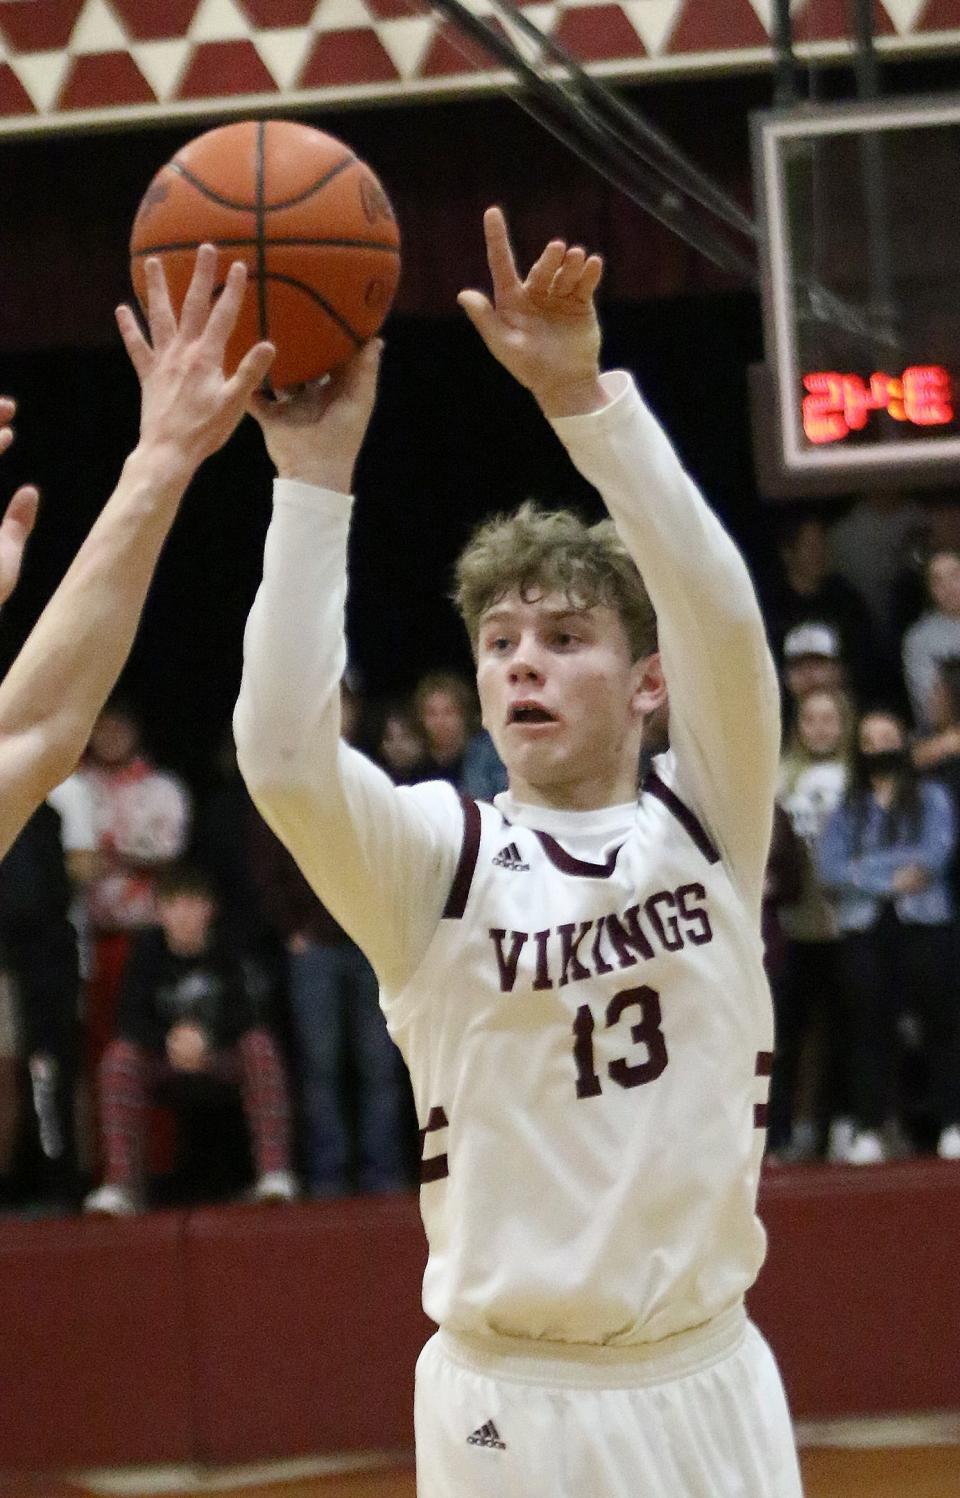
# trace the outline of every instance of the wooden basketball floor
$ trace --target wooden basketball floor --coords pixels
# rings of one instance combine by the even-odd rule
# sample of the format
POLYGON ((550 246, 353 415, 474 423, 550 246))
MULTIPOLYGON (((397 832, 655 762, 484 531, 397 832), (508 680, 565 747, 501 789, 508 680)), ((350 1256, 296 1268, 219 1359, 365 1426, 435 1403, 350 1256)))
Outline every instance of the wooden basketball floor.
MULTIPOLYGON (((861 1451, 812 1449, 801 1454, 806 1498, 960 1498, 960 1447, 935 1447, 900 1450, 861 1451)), ((309 1482, 235 1490, 235 1498, 416 1498, 412 1473, 397 1472, 313 1480, 309 1482)), ((590 1498, 586 1493, 568 1498, 590 1498)))
MULTIPOLYGON (((805 1451, 802 1458, 806 1498, 960 1498, 960 1448, 940 1448, 871 1451, 815 1450, 805 1451)), ((416 1498, 412 1474, 394 1472, 243 1490, 247 1498, 416 1498)), ((590 1498, 585 1494, 568 1498, 590 1498)))
MULTIPOLYGON (((859 1450, 814 1447, 801 1452, 806 1498, 960 1498, 960 1445, 859 1450)), ((121 1480, 116 1486, 13 1476, 0 1479, 0 1498, 104 1498, 125 1492, 164 1494, 162 1498, 208 1498, 214 1491, 223 1498, 416 1498, 412 1467, 404 1466, 370 1472, 346 1474, 293 1481, 251 1483, 247 1477, 238 1485, 224 1486, 219 1478, 199 1486, 169 1487, 169 1478, 155 1486, 141 1481, 125 1489, 121 1480)), ((586 1493, 568 1498, 591 1498, 586 1493)))

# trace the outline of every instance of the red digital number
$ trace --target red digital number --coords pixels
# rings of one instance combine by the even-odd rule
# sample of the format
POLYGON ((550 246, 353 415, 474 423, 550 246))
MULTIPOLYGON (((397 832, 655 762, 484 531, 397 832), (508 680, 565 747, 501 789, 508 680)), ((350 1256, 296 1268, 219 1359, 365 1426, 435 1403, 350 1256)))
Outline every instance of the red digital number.
POLYGON ((892 419, 920 426, 946 425, 953 421, 955 412, 951 376, 945 367, 937 365, 909 366, 898 379, 880 371, 872 374, 868 383, 858 374, 820 371, 803 376, 804 395, 802 409, 804 433, 810 442, 819 445, 844 440, 851 432, 865 428, 871 411, 884 409, 892 419))

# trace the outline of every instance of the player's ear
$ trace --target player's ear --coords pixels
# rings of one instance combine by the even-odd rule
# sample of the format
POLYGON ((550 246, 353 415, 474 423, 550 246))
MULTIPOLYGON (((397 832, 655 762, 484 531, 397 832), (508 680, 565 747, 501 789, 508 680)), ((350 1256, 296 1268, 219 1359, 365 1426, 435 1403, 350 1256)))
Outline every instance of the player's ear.
POLYGON ((634 686, 631 698, 631 707, 636 714, 647 717, 665 704, 668 695, 659 652, 654 652, 641 658, 633 664, 634 686))

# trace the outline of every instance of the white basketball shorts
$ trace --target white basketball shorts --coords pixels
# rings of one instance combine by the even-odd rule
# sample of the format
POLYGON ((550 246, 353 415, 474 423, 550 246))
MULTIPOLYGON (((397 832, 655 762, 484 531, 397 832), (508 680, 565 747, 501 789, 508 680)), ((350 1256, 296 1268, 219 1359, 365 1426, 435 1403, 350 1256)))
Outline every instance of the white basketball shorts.
POLYGON ((706 1325, 656 1345, 633 1348, 588 1348, 459 1335, 442 1330, 427 1343, 418 1360, 415 1405, 418 1498, 803 1498, 789 1413, 779 1372, 766 1342, 738 1305, 706 1325))

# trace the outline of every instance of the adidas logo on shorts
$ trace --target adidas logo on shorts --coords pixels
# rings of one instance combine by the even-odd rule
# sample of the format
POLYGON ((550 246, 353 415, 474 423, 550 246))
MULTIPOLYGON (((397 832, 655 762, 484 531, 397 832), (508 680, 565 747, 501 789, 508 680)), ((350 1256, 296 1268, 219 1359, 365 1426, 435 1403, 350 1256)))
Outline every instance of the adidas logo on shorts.
POLYGON ((501 1440, 496 1426, 492 1421, 488 1421, 467 1438, 467 1444, 501 1450, 507 1450, 505 1443, 501 1440))
POLYGON ((522 861, 518 847, 515 843, 510 843, 499 852, 492 860, 493 864, 516 872, 529 870, 529 864, 522 861))

